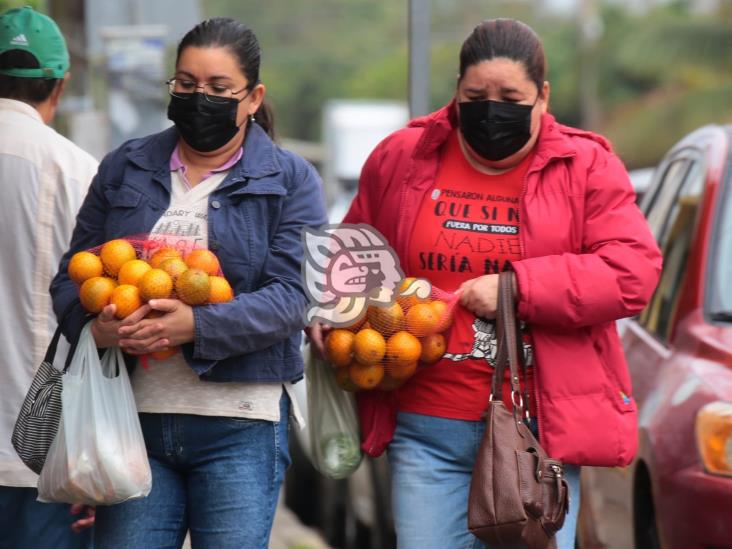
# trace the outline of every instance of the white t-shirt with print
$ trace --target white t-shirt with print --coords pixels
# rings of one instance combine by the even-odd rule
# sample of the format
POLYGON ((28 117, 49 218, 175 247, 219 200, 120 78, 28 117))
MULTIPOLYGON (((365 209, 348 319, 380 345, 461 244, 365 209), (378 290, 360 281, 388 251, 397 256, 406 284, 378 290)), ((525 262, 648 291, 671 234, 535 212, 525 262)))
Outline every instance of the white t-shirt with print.
MULTIPOLYGON (((147 370, 140 363, 132 375, 132 384, 139 412, 156 413, 175 413, 214 416, 221 416, 280 421, 279 404, 284 384, 293 404, 293 414, 299 423, 301 418, 291 391, 291 384, 278 382, 264 383, 231 382, 221 383, 201 381, 179 351, 170 358, 160 361, 149 359, 147 370)), ((194 248, 206 248, 208 241, 208 197, 221 183, 229 172, 215 172, 191 188, 178 171, 171 171, 171 200, 168 210, 163 213, 151 232, 150 238, 161 242, 163 246, 176 248, 184 253, 194 248)))

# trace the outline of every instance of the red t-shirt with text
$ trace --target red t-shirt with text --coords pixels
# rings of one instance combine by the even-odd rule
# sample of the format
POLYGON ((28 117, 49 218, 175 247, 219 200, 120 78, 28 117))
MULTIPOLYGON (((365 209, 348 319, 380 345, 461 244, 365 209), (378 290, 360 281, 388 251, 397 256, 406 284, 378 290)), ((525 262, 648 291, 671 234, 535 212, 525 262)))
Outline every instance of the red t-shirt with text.
MULTIPOLYGON (((489 274, 497 274, 510 268, 510 262, 521 258, 520 241, 519 201, 531 155, 515 168, 500 175, 486 175, 472 167, 461 150, 456 130, 445 145, 434 187, 424 197, 409 244, 407 262, 404 268, 408 275, 428 279, 435 287, 451 292, 456 291, 464 281, 489 274)), ((465 420, 479 420, 487 407, 496 349, 495 322, 477 318, 459 304, 455 309, 453 325, 447 333, 446 355, 440 362, 420 369, 396 394, 401 411, 465 420)), ((524 351, 530 365, 532 355, 530 345, 525 342, 524 351)), ((508 400, 508 385, 504 383, 504 400, 508 400)))

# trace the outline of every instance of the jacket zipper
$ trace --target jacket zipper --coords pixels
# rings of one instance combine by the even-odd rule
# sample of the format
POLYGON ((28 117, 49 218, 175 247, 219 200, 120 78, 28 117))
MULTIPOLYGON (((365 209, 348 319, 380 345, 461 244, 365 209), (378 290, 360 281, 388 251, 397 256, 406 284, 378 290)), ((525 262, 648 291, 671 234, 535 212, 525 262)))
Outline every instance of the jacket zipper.
MULTIPOLYGON (((543 426, 542 403, 539 394, 538 386, 539 378, 535 361, 533 366, 534 370, 533 381, 533 397, 536 403, 536 415, 539 439, 544 431, 543 426)), ((527 190, 527 184, 529 175, 534 171, 541 171, 539 170, 532 170, 530 166, 523 177, 522 188, 519 203, 519 219, 526 220, 525 213, 524 203, 527 190)), ((522 260, 526 258, 524 239, 525 232, 523 227, 519 234, 520 252, 520 256, 522 260)), ((533 353, 535 359, 537 354, 533 353)), ((532 339, 532 348, 534 344, 532 339)), ((525 384, 528 381, 524 380, 525 384)))

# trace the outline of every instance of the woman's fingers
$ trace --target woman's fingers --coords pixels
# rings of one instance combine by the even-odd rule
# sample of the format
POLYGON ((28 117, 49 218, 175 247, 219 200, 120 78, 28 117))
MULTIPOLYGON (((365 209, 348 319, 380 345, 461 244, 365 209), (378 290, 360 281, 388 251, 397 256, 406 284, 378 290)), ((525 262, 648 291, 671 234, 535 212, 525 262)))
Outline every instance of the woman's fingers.
POLYGON ((170 345, 169 339, 156 336, 154 336, 149 338, 140 340, 136 339, 120 339, 120 345, 128 354, 143 354, 156 351, 161 350, 165 347, 170 345))
POLYGON ((121 327, 125 327, 132 326, 138 323, 146 317, 148 313, 153 309, 147 304, 146 304, 141 307, 125 318, 121 323, 121 327))
POLYGON ((134 325, 120 327, 119 332, 120 337, 126 339, 146 339, 156 334, 161 334, 164 329, 164 325, 158 319, 148 320, 150 319, 141 321, 134 325))
POLYGON ((111 322, 116 321, 115 315, 116 309, 116 305, 112 304, 108 304, 110 305, 105 306, 99 314, 98 318, 100 322, 111 322))
POLYGON ((325 338, 330 330, 331 328, 319 322, 315 322, 310 327, 308 335, 313 346, 316 351, 321 357, 325 355, 325 338))

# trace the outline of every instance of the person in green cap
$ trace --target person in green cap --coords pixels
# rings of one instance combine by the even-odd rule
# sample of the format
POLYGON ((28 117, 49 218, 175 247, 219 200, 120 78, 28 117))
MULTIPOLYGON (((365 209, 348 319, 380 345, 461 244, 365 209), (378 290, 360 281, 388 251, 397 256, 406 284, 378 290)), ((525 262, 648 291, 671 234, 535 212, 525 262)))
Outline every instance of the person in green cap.
MULTIPOLYGON (((2 306, 0 317, 0 475, 0 548, 47 548, 64 549, 89 547, 90 533, 75 534, 70 527, 75 518, 68 505, 38 503, 36 487, 37 475, 25 467, 11 445, 11 433, 23 400, 30 386, 35 367, 40 364, 56 324, 48 288, 63 253, 68 247, 76 215, 97 168, 97 163, 92 157, 48 126, 53 119, 68 76, 69 56, 65 41, 56 23, 48 17, 29 8, 8 10, 0 16, 0 194, 0 302, 2 306)), ((86 517, 81 523, 91 522, 86 517)))

